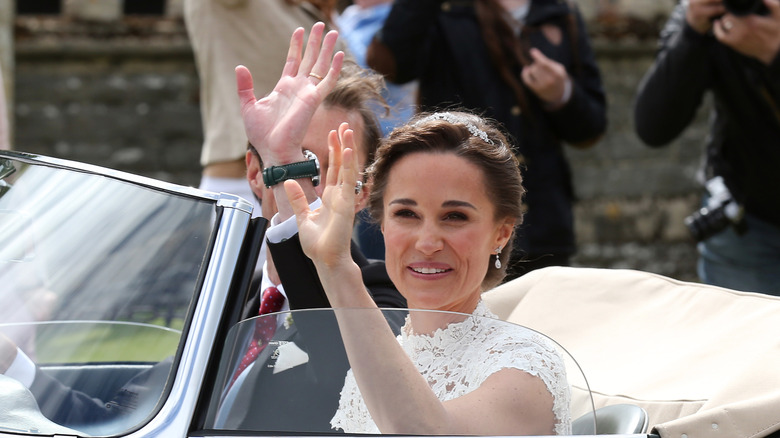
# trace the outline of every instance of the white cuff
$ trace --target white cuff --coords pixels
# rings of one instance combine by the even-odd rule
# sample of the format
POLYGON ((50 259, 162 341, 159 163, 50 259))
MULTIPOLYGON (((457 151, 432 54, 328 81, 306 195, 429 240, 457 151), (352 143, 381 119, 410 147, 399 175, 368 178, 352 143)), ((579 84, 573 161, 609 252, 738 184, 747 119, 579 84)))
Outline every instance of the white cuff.
POLYGON ((36 370, 35 364, 21 349, 17 348, 17 353, 16 357, 4 374, 5 376, 10 377, 20 382, 27 388, 31 386, 35 378, 36 370))
POLYGON ((559 103, 564 106, 570 99, 572 94, 573 87, 571 78, 567 78, 565 84, 564 92, 562 97, 559 103))
MULTIPOLYGON (((293 216, 283 222, 279 223, 278 217, 278 213, 272 217, 270 226, 266 232, 266 239, 271 243, 279 243, 288 239, 295 235, 298 231, 296 218, 293 216)), ((309 204, 310 210, 314 210, 320 207, 322 203, 319 197, 309 204)))

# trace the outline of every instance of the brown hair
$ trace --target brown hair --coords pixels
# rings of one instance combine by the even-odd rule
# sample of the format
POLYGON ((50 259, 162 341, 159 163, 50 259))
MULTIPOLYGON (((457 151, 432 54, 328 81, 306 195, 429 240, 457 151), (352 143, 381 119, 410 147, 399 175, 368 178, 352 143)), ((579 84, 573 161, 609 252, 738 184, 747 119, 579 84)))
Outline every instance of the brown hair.
MULTIPOLYGON (((482 170, 489 198, 495 208, 494 219, 498 221, 507 218, 514 218, 517 224, 521 224, 523 213, 522 198, 525 192, 522 182, 518 162, 506 137, 494 123, 467 112, 450 111, 446 112, 420 114, 407 124, 393 130, 377 149, 376 158, 367 171, 371 187, 368 207, 374 220, 381 223, 384 213, 384 198, 390 171, 402 157, 418 152, 451 153, 468 161, 482 170)), ((498 284, 505 277, 507 261, 511 252, 512 237, 500 254, 502 269, 488 269, 482 284, 483 289, 488 289, 498 284)))
POLYGON ((362 142, 366 149, 366 165, 373 162, 376 151, 382 137, 382 132, 375 111, 378 107, 387 112, 388 106, 382 94, 385 84, 382 76, 370 70, 364 69, 353 63, 345 61, 337 83, 332 91, 325 97, 323 104, 327 108, 339 108, 349 112, 354 112, 358 113, 364 125, 362 142))

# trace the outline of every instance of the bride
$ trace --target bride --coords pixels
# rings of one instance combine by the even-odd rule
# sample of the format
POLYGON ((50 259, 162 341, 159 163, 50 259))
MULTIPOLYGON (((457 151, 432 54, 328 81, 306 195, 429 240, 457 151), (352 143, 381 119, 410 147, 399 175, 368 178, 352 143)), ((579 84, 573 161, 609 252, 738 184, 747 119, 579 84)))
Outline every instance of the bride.
MULTIPOLYGON (((350 433, 473 435, 538 435, 570 433, 569 392, 563 361, 545 339, 521 329, 512 332, 491 323, 495 317, 481 300, 481 293, 502 281, 516 223, 521 220, 523 188, 516 158, 501 131, 480 117, 464 112, 446 112, 423 115, 394 131, 377 151, 376 159, 369 169, 369 207, 384 236, 388 274, 411 308, 456 313, 412 312, 397 339, 380 312, 351 311, 351 308, 377 308, 362 282, 361 271, 349 254, 359 176, 354 134, 346 122, 328 136, 329 157, 321 208, 312 209, 298 180, 286 180, 283 185, 296 217, 302 247, 315 266, 337 319, 351 368, 347 376, 332 426, 350 433)), ((343 55, 330 56, 333 45, 332 33, 323 40, 321 28, 313 29, 302 60, 300 43, 290 51, 285 71, 294 77, 309 81, 321 95, 337 77, 343 55)), ((244 120, 251 141, 255 127, 270 123, 253 116, 252 103, 242 101, 244 120)), ((293 120, 295 110, 287 110, 284 117, 293 120)))

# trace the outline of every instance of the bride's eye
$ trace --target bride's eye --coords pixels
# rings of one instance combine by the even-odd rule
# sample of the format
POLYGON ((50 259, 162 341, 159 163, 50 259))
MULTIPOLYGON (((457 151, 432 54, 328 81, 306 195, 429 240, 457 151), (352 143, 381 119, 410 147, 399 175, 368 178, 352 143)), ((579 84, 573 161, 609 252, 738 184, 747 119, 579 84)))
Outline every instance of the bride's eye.
POLYGON ((395 211, 391 214, 395 217, 404 218, 413 218, 418 216, 411 210, 407 209, 400 209, 395 211))
POLYGON ((450 221, 464 221, 468 219, 467 215, 461 212, 448 212, 444 217, 445 220, 450 221))

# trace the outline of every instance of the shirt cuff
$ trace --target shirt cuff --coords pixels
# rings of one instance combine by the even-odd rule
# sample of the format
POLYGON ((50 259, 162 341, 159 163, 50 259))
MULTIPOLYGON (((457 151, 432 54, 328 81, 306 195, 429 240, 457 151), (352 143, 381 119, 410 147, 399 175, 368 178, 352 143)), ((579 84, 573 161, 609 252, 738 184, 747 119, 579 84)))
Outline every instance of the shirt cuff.
MULTIPOLYGON (((274 244, 282 242, 294 236, 298 231, 296 218, 293 216, 280 223, 278 217, 278 213, 272 217, 270 226, 266 232, 266 238, 270 243, 274 244)), ((315 210, 321 206, 321 201, 319 197, 309 204, 310 210, 315 210)))
POLYGON ((16 357, 10 366, 3 375, 12 378, 23 384, 25 387, 29 389, 35 379, 36 369, 35 363, 24 353, 17 346, 17 353, 16 357))

